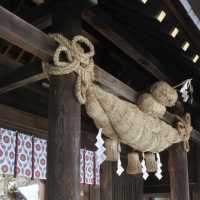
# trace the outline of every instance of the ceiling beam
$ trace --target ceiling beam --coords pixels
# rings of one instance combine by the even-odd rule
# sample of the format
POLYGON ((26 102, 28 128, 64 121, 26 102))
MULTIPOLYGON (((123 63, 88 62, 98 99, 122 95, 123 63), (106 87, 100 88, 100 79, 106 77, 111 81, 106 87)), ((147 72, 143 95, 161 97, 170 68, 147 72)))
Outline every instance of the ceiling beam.
POLYGON ((24 86, 34 83, 47 78, 46 74, 42 72, 41 73, 34 75, 23 80, 18 81, 10 84, 4 87, 0 88, 0 95, 4 94, 8 92, 24 86))
MULTIPOLYGON (((52 60, 52 57, 57 46, 56 42, 48 37, 47 35, 35 27, 31 25, 15 15, 10 12, 4 8, 0 6, 0 16, 2 20, 1 19, 0 26, 0 37, 31 53, 36 56, 43 60, 47 61, 52 60)), ((115 93, 126 98, 127 92, 123 92, 124 88, 128 88, 128 90, 132 90, 130 88, 120 81, 118 80, 108 73, 96 66, 95 70, 96 76, 96 81, 103 85, 107 87, 115 93), (119 86, 119 88, 116 87, 119 86)), ((20 86, 24 86, 21 83, 20 86)))
POLYGON ((168 82, 171 82, 169 78, 161 71, 159 70, 161 69, 159 61, 155 58, 147 51, 143 48, 142 48, 137 42, 135 46, 132 45, 126 40, 116 31, 112 28, 111 28, 114 22, 112 20, 107 14, 100 9, 98 8, 87 9, 83 14, 82 17, 87 24, 88 24, 112 43, 128 56, 135 61, 142 67, 157 79, 160 80, 164 80, 168 82))
POLYGON ((13 107, 8 106, 1 104, 0 105, 0 126, 3 128, 11 128, 19 131, 24 132, 28 134, 32 134, 39 137, 46 138, 47 138, 48 134, 48 120, 45 118, 29 113, 16 109, 13 107))
POLYGON ((44 94, 44 90, 40 89, 39 91, 38 88, 36 85, 29 85, 33 83, 44 79, 48 77, 45 75, 46 74, 42 72, 41 62, 36 61, 28 63, 23 65, 19 63, 8 57, 2 56, 0 56, 0 65, 2 65, 2 69, 5 69, 5 75, 1 75, 0 84, 0 94, 3 94, 21 87, 25 86, 26 88, 27 89, 39 94, 47 97, 47 94, 44 94))
POLYGON ((0 37, 21 48, 46 61, 51 59, 55 49, 58 45, 44 33, 30 24, 26 22, 22 19, 18 17, 1 6, 0 7, 0 15, 1 19, 0 26, 0 37))
POLYGON ((194 23, 181 3, 180 0, 179 1, 167 0, 163 0, 163 4, 170 10, 178 21, 180 25, 180 27, 184 30, 186 34, 189 38, 193 44, 194 45, 199 49, 200 47, 199 41, 200 33, 198 29, 194 23))

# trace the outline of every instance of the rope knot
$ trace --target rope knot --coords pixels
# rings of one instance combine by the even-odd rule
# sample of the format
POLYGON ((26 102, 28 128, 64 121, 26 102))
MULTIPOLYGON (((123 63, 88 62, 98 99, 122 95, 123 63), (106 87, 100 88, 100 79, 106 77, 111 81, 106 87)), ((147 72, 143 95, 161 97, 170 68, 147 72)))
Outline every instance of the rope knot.
POLYGON ((94 80, 94 64, 93 57, 95 54, 94 46, 93 45, 88 39, 84 37, 79 35, 74 37, 71 41, 60 34, 51 34, 50 37, 54 39, 59 45, 54 54, 53 59, 54 65, 49 64, 45 63, 45 69, 44 69, 48 74, 53 75, 61 75, 68 74, 74 72, 78 75, 77 80, 75 87, 75 91, 77 99, 78 99, 81 104, 85 104, 86 100, 86 94, 87 90, 91 85, 94 80), (64 57, 64 60, 61 60, 61 56, 64 57))
POLYGON ((182 140, 184 143, 184 149, 187 151, 185 152, 189 152, 190 147, 189 146, 189 140, 193 127, 192 129, 191 121, 191 117, 189 113, 185 113, 187 114, 183 117, 184 118, 177 116, 178 121, 177 124, 177 128, 182 140))
POLYGON ((84 66, 82 67, 89 65, 93 59, 92 59, 95 54, 94 47, 90 41, 86 38, 82 36, 75 36, 72 41, 72 46, 74 53, 75 59, 79 60, 79 62, 84 66), (84 47, 87 48, 88 48, 88 52, 85 51, 84 47), (82 44, 83 46, 80 45, 82 44))

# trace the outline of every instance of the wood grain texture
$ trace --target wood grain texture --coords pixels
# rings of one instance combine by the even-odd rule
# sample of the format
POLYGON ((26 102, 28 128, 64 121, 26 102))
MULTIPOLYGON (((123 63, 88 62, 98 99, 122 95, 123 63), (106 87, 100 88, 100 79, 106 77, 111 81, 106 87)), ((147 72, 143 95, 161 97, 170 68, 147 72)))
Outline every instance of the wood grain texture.
POLYGON ((0 90, 0 95, 4 94, 8 92, 24 86, 40 81, 47 78, 47 75, 46 74, 42 72, 42 73, 37 74, 32 76, 16 82, 10 84, 4 87, 1 87, 0 90))
MULTIPOLYGON (((74 72, 67 75, 57 76, 50 76, 49 110, 49 125, 48 148, 48 177, 47 182, 48 186, 48 190, 47 194, 48 200, 80 200, 80 150, 81 128, 81 106, 74 94, 74 87, 77 78, 74 72)), ((54 4, 53 13, 53 24, 56 31, 61 33, 70 39, 81 32, 81 4, 80 0, 70 0, 66 2, 58 2, 54 4)))
POLYGON ((188 167, 187 153, 185 151, 183 147, 183 144, 176 144, 169 148, 169 165, 170 185, 171 196, 171 200, 189 200, 190 198, 189 186, 188 167))
POLYGON ((51 41, 46 35, 46 34, 36 28, 10 12, 1 6, 0 7, 0 15, 1 19, 0 28, 0 37, 21 48, 30 52, 37 56, 46 60, 51 57, 53 53, 56 46, 57 45, 53 42, 49 42, 51 41))
POLYGON ((48 137, 48 120, 39 116, 31 114, 31 113, 24 112, 15 108, 8 106, 0 104, 0 126, 4 128, 11 128, 19 131, 24 132, 28 134, 32 134, 39 137, 46 138, 48 137))
POLYGON ((111 18, 100 9, 98 8, 94 8, 96 9, 90 9, 84 12, 82 16, 85 21, 106 38, 123 52, 138 63, 142 67, 151 74, 159 80, 162 80, 169 81, 169 79, 165 74, 160 71, 159 66, 160 64, 154 58, 153 60, 151 55, 145 50, 141 47, 137 48, 133 46, 116 32, 112 27, 114 23, 111 18))
POLYGON ((80 199, 80 107, 79 103, 74 96, 75 73, 61 77, 51 77, 51 81, 50 83, 51 87, 49 99, 49 125, 48 148, 48 200, 76 200, 80 199))
POLYGON ((100 199, 103 200, 112 200, 113 198, 113 188, 112 177, 113 179, 112 174, 112 162, 105 161, 101 166, 100 177, 100 199))

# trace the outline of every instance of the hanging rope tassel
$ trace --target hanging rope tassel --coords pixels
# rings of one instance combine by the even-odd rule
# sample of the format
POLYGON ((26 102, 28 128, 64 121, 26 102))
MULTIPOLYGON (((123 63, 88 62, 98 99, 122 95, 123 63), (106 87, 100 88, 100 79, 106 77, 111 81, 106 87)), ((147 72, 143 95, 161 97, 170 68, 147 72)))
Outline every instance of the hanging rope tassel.
POLYGON ((155 157, 155 154, 153 153, 146 153, 145 156, 145 161, 146 167, 148 172, 155 172, 157 169, 157 165, 155 157))
POLYGON ((117 161, 118 159, 118 140, 116 139, 106 139, 105 142, 105 146, 106 150, 105 152, 107 159, 105 160, 112 161, 117 161))
POLYGON ((127 170, 126 170, 128 174, 134 175, 142 173, 142 169, 139 157, 139 153, 135 152, 132 152, 128 154, 128 163, 127 170))

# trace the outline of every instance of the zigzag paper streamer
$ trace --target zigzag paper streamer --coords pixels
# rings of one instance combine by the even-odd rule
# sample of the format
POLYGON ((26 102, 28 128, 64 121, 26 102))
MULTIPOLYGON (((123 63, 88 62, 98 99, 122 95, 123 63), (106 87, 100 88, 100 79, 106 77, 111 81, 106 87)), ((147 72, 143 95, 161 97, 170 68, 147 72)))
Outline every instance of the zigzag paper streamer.
POLYGON ((104 141, 102 137, 102 128, 100 129, 99 130, 98 134, 96 138, 97 140, 95 144, 95 145, 97 148, 96 155, 97 159, 96 163, 97 161, 97 165, 101 165, 106 159, 106 155, 104 153, 106 149, 105 148, 103 145, 104 145, 104 141))
POLYGON ((117 169, 116 174, 117 172, 118 176, 122 176, 121 175, 124 171, 124 167, 123 169, 120 156, 121 148, 121 146, 119 142, 118 147, 118 158, 117 165, 117 169))
POLYGON ((183 84, 182 89, 181 87, 180 92, 182 95, 183 101, 186 102, 189 100, 190 94, 191 96, 191 104, 192 102, 192 97, 193 89, 192 82, 191 84, 192 79, 188 79, 184 81, 183 84))
POLYGON ((141 163, 142 168, 142 172, 143 176, 142 176, 144 180, 148 180, 146 179, 150 176, 149 175, 147 171, 146 165, 144 157, 144 152, 143 154, 143 159, 141 163))

